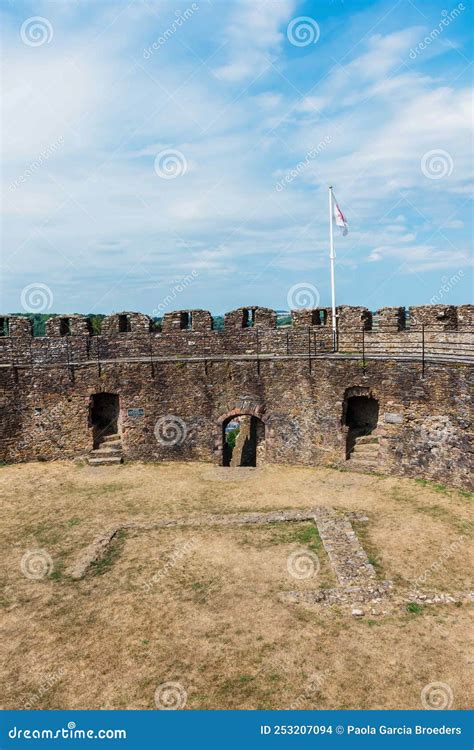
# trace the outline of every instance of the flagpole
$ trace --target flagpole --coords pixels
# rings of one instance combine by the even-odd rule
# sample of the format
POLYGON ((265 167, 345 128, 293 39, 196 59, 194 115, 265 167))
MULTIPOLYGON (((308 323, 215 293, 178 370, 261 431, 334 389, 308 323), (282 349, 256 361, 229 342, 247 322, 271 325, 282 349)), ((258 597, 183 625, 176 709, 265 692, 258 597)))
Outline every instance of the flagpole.
POLYGON ((331 294, 332 316, 333 347, 336 352, 337 336, 336 312, 335 291, 335 277, 334 264, 335 256, 334 249, 333 226, 333 199, 332 186, 329 186, 329 220, 330 242, 330 262, 331 284, 331 294))

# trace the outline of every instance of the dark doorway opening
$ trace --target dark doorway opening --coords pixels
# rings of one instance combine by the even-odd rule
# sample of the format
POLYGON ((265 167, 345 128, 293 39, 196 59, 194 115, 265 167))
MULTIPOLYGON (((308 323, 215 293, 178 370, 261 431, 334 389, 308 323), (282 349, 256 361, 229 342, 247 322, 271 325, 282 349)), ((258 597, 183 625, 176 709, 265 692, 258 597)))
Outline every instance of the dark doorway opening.
POLYGON ((376 428, 378 423, 379 409, 379 401, 371 396, 359 395, 361 396, 352 396, 347 399, 345 406, 345 424, 349 429, 347 433, 346 455, 348 458, 352 450, 358 437, 370 435, 376 428))
POLYGON ((255 467, 264 462, 265 454, 265 426, 262 420, 252 415, 239 415, 227 419, 223 424, 223 466, 242 467, 255 467))
POLYGON ((119 398, 118 394, 106 393, 98 393, 91 396, 90 417, 90 421, 93 431, 93 438, 94 448, 98 447, 102 439, 107 435, 118 434, 119 410, 119 398))

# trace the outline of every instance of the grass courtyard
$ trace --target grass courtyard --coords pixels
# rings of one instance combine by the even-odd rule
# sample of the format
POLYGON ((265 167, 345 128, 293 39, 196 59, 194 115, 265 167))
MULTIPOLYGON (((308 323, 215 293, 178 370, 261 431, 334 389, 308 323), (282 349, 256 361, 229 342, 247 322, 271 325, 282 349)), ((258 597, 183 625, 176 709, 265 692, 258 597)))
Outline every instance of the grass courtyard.
POLYGON ((420 481, 300 467, 267 466, 254 470, 228 470, 198 463, 129 464, 97 468, 65 462, 3 466, 0 470, 1 612, 2 617, 0 704, 5 708, 78 709, 155 709, 156 687, 170 682, 179 684, 186 696, 185 709, 337 709, 421 709, 420 694, 426 685, 440 681, 451 688, 454 708, 468 709, 472 670, 469 635, 472 631, 472 604, 409 606, 384 616, 367 614, 355 619, 339 608, 283 602, 279 595, 287 591, 335 587, 337 581, 314 524, 304 522, 213 528, 177 528, 120 532, 99 564, 93 565, 83 580, 72 580, 67 570, 79 553, 102 531, 121 522, 145 522, 203 514, 306 508, 319 505, 366 513, 368 522, 353 524, 379 578, 393 580, 395 591, 407 589, 422 576, 427 591, 452 592, 471 590, 471 494, 420 481), (320 568, 310 577, 298 581, 288 573, 287 557, 305 548, 318 558, 320 568), (48 573, 40 578, 29 577, 26 554, 39 550, 48 562, 48 573))

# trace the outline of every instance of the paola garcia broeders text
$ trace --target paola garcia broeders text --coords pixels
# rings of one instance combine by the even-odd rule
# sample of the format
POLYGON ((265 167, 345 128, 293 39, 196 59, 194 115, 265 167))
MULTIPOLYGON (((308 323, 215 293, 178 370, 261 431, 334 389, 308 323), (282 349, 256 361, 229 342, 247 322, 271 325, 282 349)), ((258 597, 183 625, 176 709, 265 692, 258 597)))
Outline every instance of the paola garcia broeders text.
POLYGON ((425 726, 417 725, 413 726, 401 725, 396 726, 380 725, 373 725, 357 726, 349 724, 345 726, 340 724, 334 727, 330 725, 289 724, 285 725, 260 725, 260 735, 299 735, 322 734, 331 734, 334 732, 339 735, 344 734, 357 736, 358 735, 462 735, 462 728, 458 726, 449 726, 445 725, 437 726, 425 726))

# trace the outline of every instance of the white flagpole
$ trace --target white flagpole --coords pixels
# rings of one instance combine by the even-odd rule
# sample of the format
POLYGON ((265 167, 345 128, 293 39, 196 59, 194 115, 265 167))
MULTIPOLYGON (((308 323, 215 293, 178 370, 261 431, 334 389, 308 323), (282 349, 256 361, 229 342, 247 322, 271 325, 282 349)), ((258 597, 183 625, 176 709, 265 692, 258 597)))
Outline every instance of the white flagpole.
POLYGON ((336 350, 337 336, 336 313, 335 290, 335 278, 334 263, 335 257, 333 231, 333 199, 332 186, 329 186, 329 218, 330 240, 330 262, 331 284, 332 321, 333 341, 334 351, 336 350))

